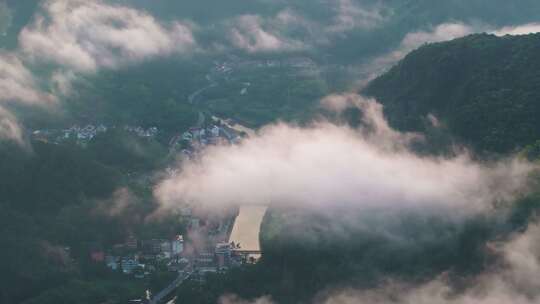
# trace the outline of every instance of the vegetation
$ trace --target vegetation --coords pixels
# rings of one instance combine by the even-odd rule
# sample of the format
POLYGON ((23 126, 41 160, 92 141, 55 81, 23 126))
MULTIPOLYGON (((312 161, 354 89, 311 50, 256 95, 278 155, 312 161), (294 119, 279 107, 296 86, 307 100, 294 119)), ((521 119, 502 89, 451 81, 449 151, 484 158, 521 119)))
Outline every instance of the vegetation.
MULTIPOLYGON (((148 282, 132 280, 91 261, 87 251, 95 243, 106 247, 124 241, 129 233, 147 239, 184 232, 186 224, 171 216, 158 223, 145 221, 156 208, 150 191, 152 171, 162 168, 169 138, 196 124, 201 112, 234 118, 254 128, 278 120, 301 121, 310 117, 319 98, 327 94, 347 87, 351 82, 346 65, 363 62, 397 46, 407 33, 445 22, 479 20, 496 26, 531 22, 540 14, 540 3, 536 0, 523 0, 518 4, 505 0, 388 0, 380 24, 337 35, 331 43, 323 43, 313 50, 295 52, 293 56, 307 55, 317 61, 318 69, 301 71, 290 68, 270 68, 237 70, 201 95, 202 102, 188 102, 192 93, 208 85, 207 75, 214 64, 208 54, 197 54, 195 59, 160 58, 120 69, 102 70, 95 75, 77 75, 73 81, 73 92, 62 99, 64 112, 52 114, 18 105, 7 105, 29 130, 101 123, 118 127, 99 135, 84 148, 69 142, 59 145, 34 140, 29 151, 9 142, 0 142, 0 239, 2 243, 0 254, 0 303, 47 304, 70 304, 121 303, 141 296, 145 288, 159 289, 171 280, 172 274, 161 271, 148 282), (122 130, 123 125, 159 127, 158 138, 142 139, 122 130), (128 195, 130 204, 116 206, 117 195, 128 195)), ((230 292, 248 298, 270 295, 280 303, 303 303, 326 288, 348 284, 367 288, 377 285, 382 279, 395 278, 421 282, 447 270, 454 280, 478 273, 498 259, 484 249, 487 241, 523 228, 540 206, 540 193, 534 193, 523 198, 509 210, 507 217, 472 217, 458 224, 449 216, 432 212, 395 214, 385 210, 373 210, 368 213, 337 209, 332 213, 301 210, 271 209, 264 222, 262 240, 265 255, 260 263, 209 276, 206 282, 189 281, 178 290, 179 300, 190 303, 214 303, 221 296, 230 292)), ((425 131, 428 136, 449 142, 448 133, 480 152, 506 153, 518 151, 531 160, 540 159, 540 35, 498 37, 483 34, 425 46, 411 54, 386 74, 373 81, 363 92, 380 100, 392 125, 403 130, 425 131), (441 124, 435 128, 429 121, 428 114, 436 115, 441 124)), ((282 10, 271 1, 216 0, 180 1, 115 0, 146 9, 162 22, 191 19, 207 32, 195 30, 199 44, 218 46, 228 34, 229 27, 221 26, 240 14, 257 14, 272 19, 282 10)), ((40 1, 0 0, 0 37, 1 51, 17 49, 18 32, 32 20, 40 1)), ((330 23, 336 15, 308 0, 290 1, 292 12, 301 12, 307 19, 330 23)), ((229 53, 252 59, 280 58, 291 54, 254 55, 231 49, 229 53)), ((32 73, 49 75, 55 67, 39 66, 32 73)), ((358 123, 358 114, 351 110, 347 118, 358 123)), ((365 4, 379 4, 377 0, 365 0, 365 4)))
POLYGON ((535 194, 516 204, 508 218, 503 220, 492 217, 477 216, 466 219, 464 223, 456 221, 449 215, 431 214, 415 212, 395 214, 386 210, 363 212, 353 212, 349 209, 324 214, 302 210, 272 210, 264 220, 262 237, 264 256, 258 264, 235 269, 225 274, 209 275, 206 282, 201 283, 193 281, 183 285, 178 292, 178 298, 189 303, 215 303, 220 296, 234 294, 246 299, 253 299, 264 296, 270 296, 278 303, 310 303, 317 294, 327 289, 347 287, 371 289, 391 279, 420 283, 429 281, 441 273, 448 273, 451 281, 458 286, 472 276, 481 272, 498 261, 498 257, 484 247, 489 242, 523 228, 540 207, 539 195, 535 194))
MULTIPOLYGON (((124 241, 130 233, 147 238, 154 238, 183 232, 185 225, 172 218, 167 218, 162 222, 145 222, 146 216, 155 210, 150 190, 132 181, 126 173, 138 169, 144 169, 146 173, 157 165, 152 158, 148 158, 146 153, 138 154, 132 146, 122 147, 125 143, 114 134, 102 134, 85 149, 69 143, 57 145, 37 141, 32 143, 32 150, 21 150, 20 146, 7 142, 0 143, 0 170, 3 174, 0 183, 0 236, 3 246, 0 255, 0 303, 69 303, 94 304, 109 300, 113 303, 122 303, 129 298, 140 298, 145 290, 144 282, 139 282, 109 270, 103 265, 90 261, 89 249, 92 244, 99 244, 105 248, 124 241), (117 205, 118 195, 127 195, 127 205, 117 205), (124 156, 130 163, 119 161, 124 156)), ((141 145, 140 150, 154 153, 156 143, 136 143, 139 139, 127 137, 128 143, 141 145)), ((161 276, 162 280, 157 279, 149 285, 159 286, 166 277, 161 276)))
MULTIPOLYGON (((394 213, 388 210, 355 211, 348 208, 321 212, 310 210, 272 209, 267 215, 263 224, 261 238, 264 256, 258 264, 233 270, 226 274, 210 275, 206 283, 188 282, 178 292, 178 297, 188 302, 213 303, 223 294, 235 294, 247 300, 269 295, 279 303, 309 303, 318 293, 334 286, 341 287, 349 285, 358 288, 374 288, 388 278, 420 283, 432 279, 440 273, 449 273, 450 281, 457 286, 463 286, 463 282, 498 262, 498 256, 485 248, 488 242, 506 237, 524 228, 532 217, 536 216, 540 207, 540 185, 531 185, 536 191, 508 206, 499 206, 494 214, 457 220, 448 212, 426 210, 394 213)), ((376 97, 384 103, 387 115, 394 126, 404 130, 421 130, 438 139, 446 130, 480 151, 504 153, 519 150, 532 161, 540 156, 538 140, 540 129, 538 122, 537 88, 540 40, 538 35, 499 38, 489 35, 474 35, 450 42, 425 46, 414 52, 390 71, 370 84, 365 92, 376 97), (443 126, 434 127, 427 117, 428 113, 436 115, 443 126)), ((345 113, 351 122, 358 119, 358 113, 345 113)))
POLYGON ((218 86, 209 90, 202 96, 206 101, 200 105, 221 117, 231 117, 249 126, 258 127, 280 120, 291 121, 300 121, 308 119, 313 114, 319 99, 329 93, 328 83, 319 75, 288 67, 280 68, 265 67, 261 68, 242 69, 233 73, 234 78, 226 80, 218 86), (242 94, 243 89, 247 90, 242 94))
POLYGON ((537 118, 540 114, 540 93, 537 88, 540 84, 540 35, 513 36, 499 37, 485 34, 469 36, 449 42, 427 45, 413 52, 387 73, 372 82, 363 93, 377 98, 385 107, 385 113, 393 126, 403 130, 423 130, 429 114, 435 115, 449 131, 479 151, 504 153, 514 151, 534 142, 540 138, 540 124, 537 118))

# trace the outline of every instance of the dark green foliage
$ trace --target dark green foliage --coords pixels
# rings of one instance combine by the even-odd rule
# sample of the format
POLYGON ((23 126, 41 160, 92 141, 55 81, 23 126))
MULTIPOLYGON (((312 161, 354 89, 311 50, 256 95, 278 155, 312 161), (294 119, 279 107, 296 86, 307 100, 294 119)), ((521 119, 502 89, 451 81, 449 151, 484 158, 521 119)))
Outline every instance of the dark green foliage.
POLYGON ((172 133, 183 131, 195 124, 197 117, 197 110, 188 103, 188 96, 199 87, 206 85, 205 73, 209 66, 203 57, 195 64, 182 60, 166 58, 154 60, 135 66, 130 66, 120 70, 104 71, 94 76, 78 79, 73 85, 77 92, 64 101, 67 108, 67 115, 75 124, 88 123, 102 123, 112 126, 122 127, 126 125, 142 126, 146 128, 155 126, 162 130, 163 141, 169 140, 172 133))
POLYGON ((329 93, 328 83, 319 75, 310 75, 296 69, 288 68, 255 68, 236 71, 234 81, 225 81, 215 88, 205 93, 203 97, 206 101, 200 105, 209 109, 211 113, 224 117, 231 117, 251 127, 259 127, 280 120, 297 122, 305 120, 312 116, 319 99, 329 93), (248 92, 244 95, 239 94, 245 86, 248 92), (242 84, 250 82, 249 88, 242 84))
POLYGON ((499 152, 503 153, 510 152, 536 141, 540 136, 540 90, 540 35, 536 35, 496 37, 492 35, 483 34, 470 36, 449 42, 427 45, 411 53, 401 62, 387 73, 372 82, 362 93, 376 97, 385 107, 385 113, 393 126, 403 130, 423 130, 425 118, 428 114, 435 114, 451 132, 479 151, 499 152))
POLYGON ((523 153, 525 157, 532 161, 540 159, 540 140, 537 141, 529 145, 524 148, 523 153))
POLYGON ((14 209, 30 213, 52 213, 67 205, 71 204, 84 197, 91 198, 102 198, 109 194, 116 188, 120 176, 116 171, 92 159, 80 148, 70 145, 56 145, 39 142, 34 142, 32 146, 33 151, 25 151, 15 144, 3 143, 0 147, 0 170, 3 174, 0 183, 0 203, 9 206, 14 209))
MULTIPOLYGON (((0 254, 0 303, 56 303, 70 303, 93 304, 110 300, 114 303, 124 303, 127 299, 140 297, 144 290, 142 284, 122 275, 113 273, 103 265, 90 261, 89 250, 97 245, 103 248, 111 248, 114 244, 122 243, 131 232, 146 238, 168 237, 184 231, 184 225, 175 218, 165 218, 162 222, 146 221, 146 216, 155 210, 149 187, 134 183, 121 172, 140 170, 144 173, 156 167, 157 159, 163 155, 159 144, 149 139, 142 139, 123 133, 111 133, 102 134, 85 149, 69 143, 57 145, 41 142, 32 142, 32 150, 25 150, 11 142, 3 142, 0 146, 0 170, 3 174, 0 183, 0 237, 3 245, 0 254), (127 195, 128 205, 116 210, 114 206, 119 195, 127 195), (121 162, 122 156, 135 163, 121 162)), ((154 285, 162 284, 159 279, 154 285)))
POLYGON ((110 130, 106 133, 99 134, 87 145, 88 153, 99 162, 108 166, 117 168, 123 172, 143 172, 155 170, 158 165, 163 162, 168 152, 165 146, 159 143, 153 138, 141 138, 134 134, 126 131, 120 128, 110 130))
POLYGON ((86 281, 74 280, 63 286, 53 289, 48 290, 32 300, 24 301, 23 304, 81 304, 104 303, 125 303, 132 299, 141 298, 141 291, 145 286, 140 283, 124 280, 114 280, 92 281, 86 281))
POLYGON ((278 303, 310 303, 319 292, 336 287, 350 286, 368 289, 378 287, 389 279, 420 283, 430 280, 445 271, 457 279, 479 273, 494 262, 496 258, 485 250, 485 244, 508 230, 505 220, 484 216, 472 216, 466 219, 452 216, 452 212, 417 210, 352 210, 348 208, 339 210, 311 211, 300 209, 271 210, 266 216, 262 229, 263 258, 258 264, 233 270, 225 275, 211 276, 207 283, 201 285, 193 282, 182 287, 178 294, 179 298, 196 303, 215 303, 218 297, 225 294, 235 294, 246 299, 270 296, 278 303))

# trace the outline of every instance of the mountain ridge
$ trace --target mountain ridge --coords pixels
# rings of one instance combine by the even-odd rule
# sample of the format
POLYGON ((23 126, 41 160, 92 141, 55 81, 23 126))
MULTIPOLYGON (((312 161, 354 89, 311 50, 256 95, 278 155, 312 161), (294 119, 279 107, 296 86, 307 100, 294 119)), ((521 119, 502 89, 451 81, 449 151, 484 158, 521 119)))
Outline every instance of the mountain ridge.
POLYGON ((540 124, 537 120, 540 114, 540 68, 540 34, 500 37, 489 34, 475 34, 447 42, 427 44, 412 52, 386 73, 369 83, 362 93, 377 99, 385 106, 385 113, 393 127, 409 131, 424 131, 428 115, 435 115, 452 133, 476 150, 500 153, 506 153, 517 150, 540 139, 540 124))

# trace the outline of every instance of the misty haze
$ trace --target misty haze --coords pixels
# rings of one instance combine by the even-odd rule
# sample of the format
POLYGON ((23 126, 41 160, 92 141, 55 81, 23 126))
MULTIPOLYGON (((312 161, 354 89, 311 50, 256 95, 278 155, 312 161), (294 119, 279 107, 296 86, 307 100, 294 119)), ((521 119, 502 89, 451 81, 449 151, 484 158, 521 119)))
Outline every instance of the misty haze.
POLYGON ((534 0, 9 0, 0 0, 0 242, 0 304, 540 304, 540 2, 534 0))

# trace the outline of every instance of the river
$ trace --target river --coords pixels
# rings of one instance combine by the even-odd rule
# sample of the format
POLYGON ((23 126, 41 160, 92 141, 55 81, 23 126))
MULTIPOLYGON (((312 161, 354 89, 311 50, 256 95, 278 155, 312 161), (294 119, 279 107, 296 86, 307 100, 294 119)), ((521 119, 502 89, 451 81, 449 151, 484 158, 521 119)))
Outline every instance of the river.
POLYGON ((240 207, 238 216, 236 217, 232 231, 228 242, 233 242, 240 246, 240 251, 257 252, 261 251, 259 236, 262 222, 268 206, 252 205, 245 205, 240 207))

